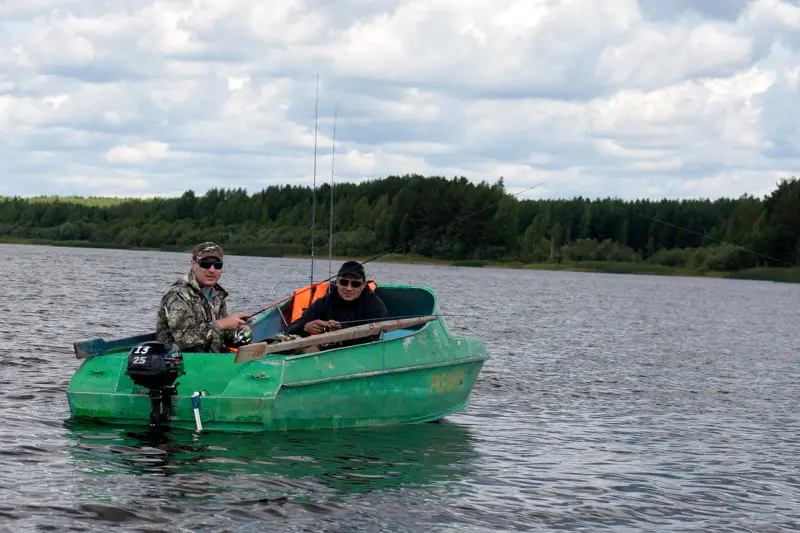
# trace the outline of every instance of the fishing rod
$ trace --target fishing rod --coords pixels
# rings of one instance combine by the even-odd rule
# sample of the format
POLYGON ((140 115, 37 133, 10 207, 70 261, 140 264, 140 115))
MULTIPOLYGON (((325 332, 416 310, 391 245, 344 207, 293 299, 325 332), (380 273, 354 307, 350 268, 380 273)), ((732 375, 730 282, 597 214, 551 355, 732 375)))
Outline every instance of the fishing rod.
POLYGON ((332 145, 331 172, 331 188, 330 211, 329 234, 329 276, 333 275, 332 274, 333 246, 334 209, 334 167, 335 153, 336 131, 336 125, 338 113, 338 100, 335 105, 333 130, 332 145))
POLYGON ((311 267, 310 282, 313 286, 314 273, 315 227, 316 201, 316 171, 317 149, 318 114, 319 92, 319 77, 317 74, 316 81, 316 92, 315 115, 314 146, 313 182, 312 197, 312 216, 311 239, 311 267))
POLYGON ((476 319, 488 320, 488 317, 464 314, 438 313, 430 313, 428 314, 411 315, 401 316, 392 316, 384 318, 378 318, 380 319, 373 318, 345 321, 335 321, 341 324, 347 324, 366 323, 387 320, 395 320, 413 318, 420 318, 429 316, 444 317, 466 317, 476 319))
MULTIPOLYGON (((428 231, 422 235, 409 240, 367 259, 359 264, 362 266, 383 256, 410 245, 423 239, 436 232, 450 227, 466 220, 499 205, 505 199, 505 195, 499 201, 445 224, 428 231)), ((321 284, 329 282, 338 276, 334 275, 327 279, 323 280, 316 284, 312 282, 310 285, 295 293, 269 305, 251 314, 249 321, 254 316, 286 302, 290 300, 295 296, 314 289, 321 284)), ((545 183, 539 183, 513 194, 507 195, 510 197, 516 197, 524 193, 539 187, 545 183)))
POLYGON ((800 267, 800 265, 792 262, 776 258, 749 248, 704 234, 669 222, 652 217, 624 207, 609 200, 609 205, 616 208, 652 221, 666 225, 713 241, 747 252, 752 253, 761 257, 793 267, 800 267))
MULTIPOLYGON (((356 324, 361 323, 365 325, 369 323, 374 323, 391 320, 396 320, 416 318, 437 317, 451 317, 455 316, 460 317, 468 317, 474 319, 481 319, 488 320, 488 317, 482 317, 473 315, 459 314, 432 313, 430 314, 412 315, 402 316, 393 316, 382 318, 372 318, 347 321, 336 321, 339 325, 350 324, 356 324)), ((326 326, 322 329, 324 333, 335 331, 326 326)))

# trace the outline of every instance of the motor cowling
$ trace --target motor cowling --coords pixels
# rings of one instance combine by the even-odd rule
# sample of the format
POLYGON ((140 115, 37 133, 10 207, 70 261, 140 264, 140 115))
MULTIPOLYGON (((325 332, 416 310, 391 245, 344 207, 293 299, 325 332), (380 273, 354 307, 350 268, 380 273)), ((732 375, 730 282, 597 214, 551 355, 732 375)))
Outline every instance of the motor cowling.
POLYGON ((182 354, 176 346, 170 347, 156 341, 149 341, 140 344, 131 349, 128 356, 126 375, 130 376, 134 383, 151 390, 161 389, 171 387, 177 378, 185 374, 182 354))

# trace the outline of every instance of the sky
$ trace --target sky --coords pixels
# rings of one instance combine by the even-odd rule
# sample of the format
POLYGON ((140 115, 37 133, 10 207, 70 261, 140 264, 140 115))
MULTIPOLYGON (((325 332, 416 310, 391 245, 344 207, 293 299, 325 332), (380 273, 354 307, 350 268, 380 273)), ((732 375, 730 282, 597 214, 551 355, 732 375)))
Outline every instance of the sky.
POLYGON ((352 182, 410 173, 503 182, 511 193, 542 184, 519 198, 711 198, 769 194, 782 177, 800 176, 800 6, 798 0, 497 0, 174 0, 0 0, 0 195, 178 196, 190 188, 200 195, 211 187, 244 188, 253 193, 273 184, 313 185, 334 180, 352 182), (318 86, 317 152, 314 156, 318 86))

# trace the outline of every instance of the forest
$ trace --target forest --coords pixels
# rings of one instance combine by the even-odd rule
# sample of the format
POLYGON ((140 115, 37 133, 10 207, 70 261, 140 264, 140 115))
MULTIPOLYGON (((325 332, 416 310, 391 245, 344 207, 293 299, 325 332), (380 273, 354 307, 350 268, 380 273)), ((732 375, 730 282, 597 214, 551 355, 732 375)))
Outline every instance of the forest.
POLYGON ((701 271, 730 271, 748 268, 797 266, 800 255, 800 179, 784 177, 770 194, 760 198, 747 195, 738 198, 708 199, 623 200, 616 198, 522 199, 507 192, 502 177, 494 183, 474 183, 463 177, 404 175, 353 183, 323 184, 314 191, 308 186, 274 185, 252 194, 241 188, 209 190, 201 196, 190 190, 178 197, 143 199, 87 197, 0 197, 0 240, 7 242, 37 242, 188 251, 197 241, 216 240, 232 253, 276 256, 305 255, 311 252, 312 208, 315 204, 314 244, 317 255, 327 255, 333 199, 333 247, 336 257, 368 257, 387 251, 467 264, 471 261, 571 264, 600 261, 655 264, 701 271))

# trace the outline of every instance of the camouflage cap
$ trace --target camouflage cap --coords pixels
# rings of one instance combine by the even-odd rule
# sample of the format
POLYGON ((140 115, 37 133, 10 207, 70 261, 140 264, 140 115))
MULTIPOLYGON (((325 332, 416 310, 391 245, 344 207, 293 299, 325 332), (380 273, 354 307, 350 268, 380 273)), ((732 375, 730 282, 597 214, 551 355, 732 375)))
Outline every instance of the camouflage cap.
POLYGON ((204 242, 194 247, 193 252, 193 257, 198 259, 200 258, 212 256, 222 259, 223 257, 223 252, 222 248, 218 245, 212 242, 204 242))

